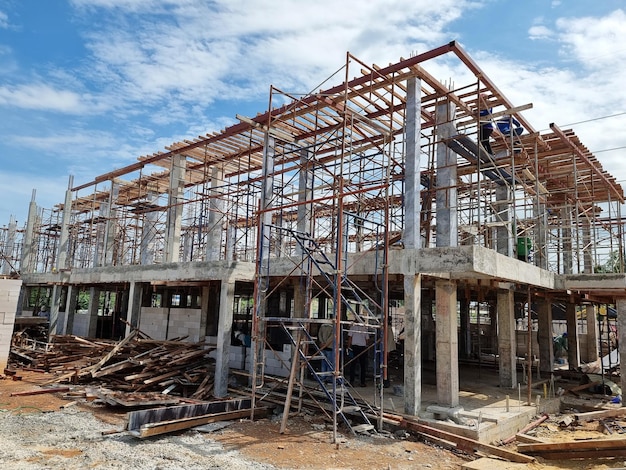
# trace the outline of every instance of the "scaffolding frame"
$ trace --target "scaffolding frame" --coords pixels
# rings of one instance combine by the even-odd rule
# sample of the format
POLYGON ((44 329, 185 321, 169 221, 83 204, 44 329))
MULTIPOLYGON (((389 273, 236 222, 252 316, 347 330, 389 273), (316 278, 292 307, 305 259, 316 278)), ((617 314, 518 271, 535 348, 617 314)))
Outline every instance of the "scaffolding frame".
MULTIPOLYGON (((377 383, 384 381, 387 365, 383 345, 388 333, 389 306, 392 300, 388 266, 389 252, 403 249, 406 228, 407 80, 419 81, 419 188, 419 249, 437 246, 437 224, 442 209, 454 207, 459 244, 484 246, 511 257, 519 256, 520 238, 526 245, 525 261, 559 274, 587 273, 610 267, 624 273, 623 190, 572 132, 551 124, 549 133, 537 133, 521 113, 532 105, 514 106, 455 41, 387 66, 367 65, 348 52, 344 66, 313 91, 292 94, 270 86, 267 111, 251 118, 237 114, 238 123, 220 131, 174 143, 161 152, 139 157, 137 162, 68 189, 69 201, 49 210, 37 210, 10 243, 9 228, 0 233, 0 244, 17 271, 38 273, 106 267, 174 263, 249 263, 255 265, 252 382, 254 393, 264 384, 267 345, 274 347, 267 326, 298 327, 298 334, 282 344, 293 343, 293 387, 297 374, 302 395, 305 368, 311 365, 307 352, 318 324, 330 320, 334 326, 333 416, 334 430, 343 417, 341 403, 346 381, 342 366, 344 314, 374 332, 377 383), (491 156, 476 142, 484 96, 494 119, 509 113, 526 129, 516 143, 511 135, 494 134, 491 156), (425 69, 432 60, 466 68, 469 83, 442 83, 425 69), (442 147, 450 155, 448 167, 456 169, 456 180, 443 185, 436 157, 442 147), (277 316, 269 305, 282 291, 294 292, 293 308, 281 297, 277 316), (320 319, 319 304, 332 300, 332 313, 320 319), (454 107, 454 112, 444 119, 436 113, 441 106, 454 107), (58 250, 67 245, 67 257, 61 266, 58 250), (445 190, 456 195, 438 200, 437 192, 445 190), (337 85, 321 89, 330 80, 338 80, 337 85)), ((383 389, 380 385, 378 420, 382 424, 383 389)))

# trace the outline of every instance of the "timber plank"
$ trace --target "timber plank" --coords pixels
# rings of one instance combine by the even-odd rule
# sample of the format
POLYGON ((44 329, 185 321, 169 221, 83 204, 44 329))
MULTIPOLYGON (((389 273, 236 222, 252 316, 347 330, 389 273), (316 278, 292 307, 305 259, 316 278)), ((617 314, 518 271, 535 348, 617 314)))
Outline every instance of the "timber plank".
POLYGON ((577 421, 582 422, 602 419, 607 418, 626 416, 626 407, 622 407, 614 409, 608 409, 596 411, 581 413, 573 414, 577 421))
POLYGON ((570 450, 613 449, 626 449, 626 438, 621 438, 619 439, 591 439, 587 440, 549 443, 543 443, 521 444, 518 445, 518 450, 528 452, 551 452, 557 450, 570 450))

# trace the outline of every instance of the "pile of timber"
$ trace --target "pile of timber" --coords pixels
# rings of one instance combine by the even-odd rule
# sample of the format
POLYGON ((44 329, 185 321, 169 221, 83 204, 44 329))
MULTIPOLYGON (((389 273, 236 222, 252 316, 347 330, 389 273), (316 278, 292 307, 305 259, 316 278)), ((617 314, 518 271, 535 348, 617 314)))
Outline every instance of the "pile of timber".
POLYGON ((161 341, 152 339, 135 330, 119 342, 103 340, 92 340, 70 335, 54 335, 46 350, 26 349, 13 345, 10 351, 22 360, 26 359, 30 361, 29 368, 54 373, 56 377, 46 383, 61 383, 65 382, 86 384, 97 383, 105 386, 110 389, 131 392, 155 391, 165 393, 177 393, 197 399, 202 399, 210 395, 213 386, 214 370, 213 360, 207 357, 213 348, 203 342, 186 342, 178 340, 161 341))

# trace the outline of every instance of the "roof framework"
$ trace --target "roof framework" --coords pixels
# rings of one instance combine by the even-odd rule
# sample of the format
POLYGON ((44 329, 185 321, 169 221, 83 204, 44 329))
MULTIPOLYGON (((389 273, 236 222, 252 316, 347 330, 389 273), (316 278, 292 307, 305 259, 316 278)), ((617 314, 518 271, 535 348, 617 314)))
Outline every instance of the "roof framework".
MULTIPOLYGON (((451 120, 459 134, 450 139, 476 141, 479 97, 484 95, 495 114, 511 113, 527 130, 520 138, 524 151, 513 154, 508 137, 495 133, 494 158, 479 159, 474 152, 460 153, 458 180, 460 242, 493 247, 493 227, 499 223, 494 192, 504 179, 511 189, 516 223, 509 224, 510 238, 531 237, 538 257, 548 269, 563 273, 573 257, 574 273, 590 269, 584 258, 591 255, 594 266, 602 265, 614 251, 623 252, 620 206, 624 201, 623 189, 573 133, 551 124, 549 133, 537 133, 521 112, 533 105, 514 106, 455 41, 435 49, 384 67, 368 66, 348 53, 341 84, 297 97, 271 86, 268 110, 253 117, 237 116, 240 122, 221 131, 174 143, 162 151, 140 157, 134 164, 97 176, 93 181, 71 187, 70 257, 62 268, 138 264, 146 229, 151 228, 152 263, 165 262, 167 220, 174 206, 182 210, 182 240, 179 261, 204 261, 209 223, 219 223, 223 231, 221 257, 255 262, 257 254, 258 205, 264 194, 263 162, 268 137, 276 142, 272 178, 274 182, 272 219, 296 223, 299 205, 307 205, 312 213, 319 242, 330 242, 338 235, 333 220, 339 198, 347 210, 383 223, 390 245, 401 239, 404 221, 403 202, 405 113, 408 78, 418 78, 421 86, 422 233, 424 246, 434 246, 435 209, 434 186, 436 182, 435 149, 440 140, 435 110, 441 103, 453 103, 457 111, 451 120), (442 83, 427 71, 430 62, 444 60, 462 69, 467 82, 458 87, 442 83), (298 199, 298 177, 309 165, 315 167, 315 186, 307 200, 298 199), (179 176, 180 194, 172 199, 173 179, 179 176), (302 151, 310 152, 311 159, 302 161, 302 151), (97 261, 108 251, 109 261, 97 261)), ((58 263, 49 237, 57 237, 64 204, 42 211, 39 217, 39 242, 34 270, 50 270, 58 263)), ((373 240, 377 236, 361 231, 357 238, 373 240)), ((297 243, 292 241, 284 255, 295 252, 297 243)))

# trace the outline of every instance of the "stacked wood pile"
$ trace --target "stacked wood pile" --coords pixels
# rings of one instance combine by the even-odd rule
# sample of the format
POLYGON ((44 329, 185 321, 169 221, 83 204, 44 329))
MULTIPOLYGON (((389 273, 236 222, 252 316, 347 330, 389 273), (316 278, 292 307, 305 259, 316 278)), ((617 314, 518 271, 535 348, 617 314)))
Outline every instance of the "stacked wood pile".
POLYGON ((98 383, 110 389, 129 392, 140 392, 155 391, 163 393, 174 393, 197 399, 203 399, 209 396, 213 388, 214 368, 213 360, 207 357, 213 348, 203 342, 190 343, 179 340, 162 341, 154 340, 136 330, 120 341, 92 340, 70 335, 61 335, 53 336, 47 350, 29 349, 13 344, 11 352, 22 361, 26 360, 30 362, 28 367, 56 374, 54 378, 47 383, 98 383))

